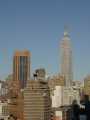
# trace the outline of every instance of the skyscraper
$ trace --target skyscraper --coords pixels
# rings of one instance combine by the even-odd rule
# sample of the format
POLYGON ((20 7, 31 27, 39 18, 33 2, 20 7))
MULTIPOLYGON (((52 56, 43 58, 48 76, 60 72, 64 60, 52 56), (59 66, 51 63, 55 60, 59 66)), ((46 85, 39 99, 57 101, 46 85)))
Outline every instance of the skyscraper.
POLYGON ((27 51, 16 51, 13 58, 13 78, 15 81, 19 81, 20 85, 20 86, 23 90, 24 87, 26 87, 27 80, 30 79, 30 52, 26 50, 27 51))
POLYGON ((61 45, 61 76, 62 74, 65 78, 65 85, 67 86, 71 86, 73 78, 72 65, 72 53, 71 44, 70 37, 67 31, 68 30, 65 30, 63 40, 62 38, 61 45))

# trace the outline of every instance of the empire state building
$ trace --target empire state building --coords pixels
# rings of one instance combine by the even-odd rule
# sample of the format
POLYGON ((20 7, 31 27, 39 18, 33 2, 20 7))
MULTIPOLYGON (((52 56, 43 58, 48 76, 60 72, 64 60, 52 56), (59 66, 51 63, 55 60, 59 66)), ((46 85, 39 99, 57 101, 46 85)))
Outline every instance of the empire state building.
POLYGON ((62 38, 60 49, 61 47, 61 76, 62 74, 65 78, 65 86, 69 87, 70 86, 72 85, 73 76, 72 67, 72 55, 71 42, 70 37, 67 31, 64 32, 63 40, 62 38))

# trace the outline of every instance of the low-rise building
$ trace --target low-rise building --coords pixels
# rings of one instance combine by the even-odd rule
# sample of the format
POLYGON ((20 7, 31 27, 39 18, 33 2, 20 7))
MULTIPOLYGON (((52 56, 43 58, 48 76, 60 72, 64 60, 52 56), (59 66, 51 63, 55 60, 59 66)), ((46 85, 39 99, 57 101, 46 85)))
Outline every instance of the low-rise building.
POLYGON ((80 94, 78 89, 73 87, 59 86, 55 86, 55 88, 52 93, 52 106, 53 108, 57 108, 63 106, 67 106, 72 104, 73 100, 77 100, 79 104, 80 100, 80 94))
POLYGON ((8 107, 8 103, 6 102, 4 103, 0 102, 0 119, 8 120, 7 119, 9 114, 8 107))
POLYGON ((6 96, 8 91, 7 84, 5 81, 0 81, 0 96, 5 97, 6 96))

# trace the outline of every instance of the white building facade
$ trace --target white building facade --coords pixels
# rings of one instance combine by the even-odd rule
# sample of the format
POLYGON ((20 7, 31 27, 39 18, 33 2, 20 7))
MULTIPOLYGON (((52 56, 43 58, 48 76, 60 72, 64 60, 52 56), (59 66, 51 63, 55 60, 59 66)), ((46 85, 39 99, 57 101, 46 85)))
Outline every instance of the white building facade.
POLYGON ((55 90, 54 88, 53 93, 51 97, 52 97, 52 107, 57 108, 63 106, 68 106, 72 104, 73 100, 77 100, 78 104, 80 100, 79 90, 75 88, 71 87, 59 86, 55 86, 55 90))

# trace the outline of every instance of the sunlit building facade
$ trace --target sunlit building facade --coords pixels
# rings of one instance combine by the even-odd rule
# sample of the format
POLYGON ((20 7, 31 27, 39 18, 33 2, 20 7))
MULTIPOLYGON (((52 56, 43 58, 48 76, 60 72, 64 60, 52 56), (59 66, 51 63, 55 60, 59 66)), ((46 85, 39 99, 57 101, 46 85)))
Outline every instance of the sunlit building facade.
POLYGON ((13 58, 13 78, 15 81, 19 81, 22 89, 25 87, 26 87, 27 81, 29 78, 30 80, 30 52, 28 51, 16 51, 13 58))
POLYGON ((51 104, 50 93, 48 85, 46 81, 44 80, 29 80, 26 88, 24 92, 24 120, 50 120, 51 114, 51 104))

